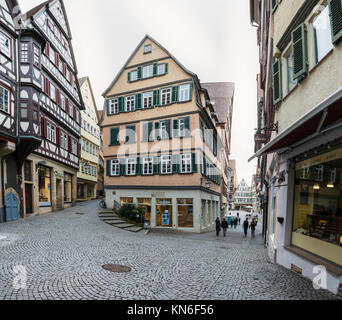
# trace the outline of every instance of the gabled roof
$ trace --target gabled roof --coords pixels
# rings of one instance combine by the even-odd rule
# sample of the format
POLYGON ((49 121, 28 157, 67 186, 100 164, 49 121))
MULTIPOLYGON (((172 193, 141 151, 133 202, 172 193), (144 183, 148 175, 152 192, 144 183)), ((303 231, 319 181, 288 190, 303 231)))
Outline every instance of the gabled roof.
POLYGON ((218 115, 218 123, 226 123, 228 119, 229 110, 233 103, 234 94, 235 90, 235 84, 230 82, 213 82, 209 83, 202 83, 201 86, 207 90, 215 111, 218 115), (216 104, 213 104, 214 100, 216 104))
POLYGON ((111 89, 116 83, 119 78, 122 74, 127 66, 128 66, 130 62, 144 42, 148 39, 153 42, 158 46, 164 51, 165 51, 170 58, 174 60, 177 65, 186 73, 191 76, 197 81, 197 85, 199 85, 199 80, 197 76, 197 75, 190 71, 181 64, 170 52, 159 43, 150 36, 149 35, 145 35, 145 36, 130 56, 127 61, 119 72, 118 74, 111 83, 109 87, 107 88, 103 94, 104 97, 111 89))
POLYGON ((97 118, 97 122, 99 122, 101 118, 99 118, 98 109, 97 111, 96 103, 93 91, 89 77, 83 77, 78 80, 80 88, 81 88, 84 83, 87 82, 88 82, 89 87, 91 96, 92 98, 93 104, 96 114, 97 118))
POLYGON ((40 4, 28 11, 25 15, 27 18, 28 19, 30 19, 32 17, 42 9, 48 4, 52 2, 53 1, 55 0, 49 0, 47 1, 46 1, 40 4))

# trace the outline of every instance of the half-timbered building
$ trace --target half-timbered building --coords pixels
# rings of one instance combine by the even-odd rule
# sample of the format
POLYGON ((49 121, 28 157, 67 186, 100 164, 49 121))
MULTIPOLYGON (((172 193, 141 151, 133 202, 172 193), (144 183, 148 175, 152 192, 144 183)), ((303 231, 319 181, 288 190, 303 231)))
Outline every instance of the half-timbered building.
POLYGON ((17 47, 18 35, 15 27, 13 13, 18 7, 17 0, 0 0, 0 186, 0 222, 10 221, 18 219, 18 215, 20 192, 17 181, 16 151, 17 135, 17 116, 16 105, 18 89, 17 66, 17 47))
POLYGON ((24 192, 24 215, 39 214, 63 209, 74 205, 76 201, 77 174, 79 167, 81 126, 81 119, 80 110, 84 109, 79 86, 77 80, 77 68, 71 42, 71 33, 64 5, 62 0, 51 0, 45 2, 26 13, 22 20, 22 32, 19 50, 20 80, 20 114, 19 137, 21 142, 17 145, 21 151, 18 160, 23 177, 22 182, 22 188, 24 192))

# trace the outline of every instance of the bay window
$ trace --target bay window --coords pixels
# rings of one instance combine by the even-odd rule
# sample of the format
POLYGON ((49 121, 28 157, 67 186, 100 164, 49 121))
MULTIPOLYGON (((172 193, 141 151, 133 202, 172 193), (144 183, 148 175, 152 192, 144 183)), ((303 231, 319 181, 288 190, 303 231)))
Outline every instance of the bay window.
POLYGON ((0 110, 7 113, 9 112, 10 100, 10 91, 4 87, 0 85, 0 110))

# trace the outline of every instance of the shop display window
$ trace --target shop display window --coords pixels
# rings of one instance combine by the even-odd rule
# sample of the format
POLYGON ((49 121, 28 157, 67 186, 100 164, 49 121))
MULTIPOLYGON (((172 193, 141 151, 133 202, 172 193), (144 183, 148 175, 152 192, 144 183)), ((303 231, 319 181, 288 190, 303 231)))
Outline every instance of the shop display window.
POLYGON ((120 198, 121 205, 129 204, 133 204, 133 198, 129 197, 122 197, 124 198, 120 198))
POLYGON ((156 218, 157 226, 160 227, 172 227, 172 199, 157 199, 156 212, 156 218))
POLYGON ((43 166, 39 166, 38 168, 38 172, 39 198, 39 206, 42 207, 50 206, 52 205, 51 200, 51 169, 43 166))
POLYGON ((177 199, 178 209, 178 226, 180 227, 189 228, 193 228, 193 199, 177 199))
POLYGON ((151 213, 152 199, 150 198, 138 198, 138 208, 145 208, 146 211, 144 219, 149 221, 149 224, 151 224, 151 213))
POLYGON ((69 174, 65 174, 64 177, 64 202, 67 203, 71 203, 72 201, 72 176, 69 174))

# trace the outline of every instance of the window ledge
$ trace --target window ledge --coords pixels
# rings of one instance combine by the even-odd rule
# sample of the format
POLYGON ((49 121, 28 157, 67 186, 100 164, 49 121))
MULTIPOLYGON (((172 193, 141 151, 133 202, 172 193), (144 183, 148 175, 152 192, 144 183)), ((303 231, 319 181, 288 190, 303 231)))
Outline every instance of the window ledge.
POLYGON ((325 56, 310 69, 308 73, 309 75, 317 69, 331 54, 332 56, 333 51, 334 53, 334 48, 332 48, 325 56))
POLYGON ((333 273, 338 276, 342 276, 342 266, 340 266, 334 263, 324 259, 305 250, 291 245, 292 246, 284 246, 285 249, 308 260, 318 265, 322 265, 326 267, 327 270, 333 273))

